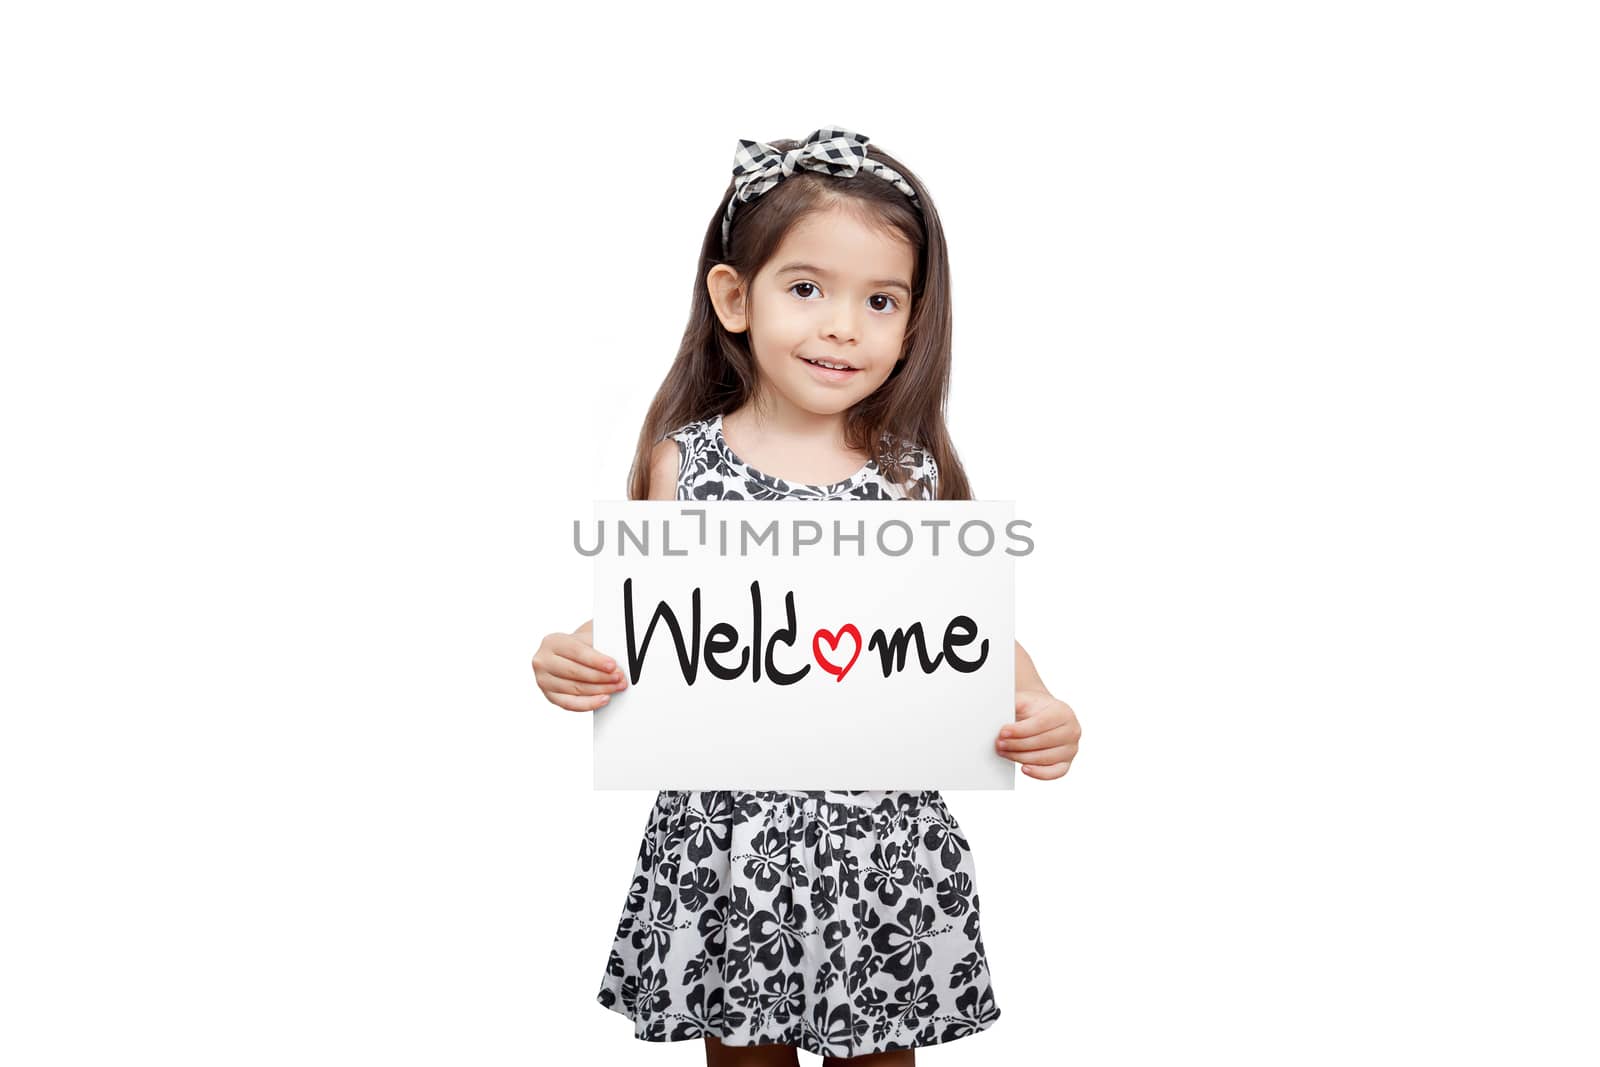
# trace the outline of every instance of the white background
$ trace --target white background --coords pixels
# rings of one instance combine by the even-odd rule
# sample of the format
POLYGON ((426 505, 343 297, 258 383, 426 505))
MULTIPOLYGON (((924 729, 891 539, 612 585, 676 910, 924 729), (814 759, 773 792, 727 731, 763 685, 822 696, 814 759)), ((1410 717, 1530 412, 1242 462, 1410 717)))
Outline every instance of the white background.
POLYGON ((700 1042, 648 1046, 594 999, 652 796, 590 790, 590 720, 543 701, 528 665, 541 636, 586 619, 590 576, 563 556, 567 518, 623 491, 641 419, 683 332, 699 240, 726 185, 737 140, 798 137, 829 123, 866 133, 923 177, 947 227, 957 305, 950 429, 980 498, 1010 499, 1038 525, 1032 582, 1019 581, 1018 633, 1050 688, 1082 717, 1083 752, 1065 779, 948 797, 974 847, 1000 1023, 921 1057, 931 1063, 1593 1063, 1596 1057, 1595 773, 1597 240, 1596 36, 1578 4, 1117 4, 1044 9, 750 4, 642 9, 327 4, 9 4, 0 18, 0 437, 4 508, 4 724, 0 742, 0 1060, 14 1064, 701 1063, 700 1042))

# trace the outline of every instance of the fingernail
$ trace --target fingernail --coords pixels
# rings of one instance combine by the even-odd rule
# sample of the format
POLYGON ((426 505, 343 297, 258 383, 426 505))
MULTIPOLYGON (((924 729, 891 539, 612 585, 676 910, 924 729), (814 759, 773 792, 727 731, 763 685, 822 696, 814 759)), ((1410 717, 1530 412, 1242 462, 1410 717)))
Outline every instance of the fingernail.
POLYGON ((614 671, 616 667, 615 661, 609 659, 605 661, 605 669, 614 671))
POLYGON ((609 701, 609 696, 603 696, 601 700, 598 703, 601 705, 603 705, 609 701))
POLYGON ((1003 729, 999 732, 1001 737, 1008 737, 1012 736, 1012 730, 1008 727, 1003 729))

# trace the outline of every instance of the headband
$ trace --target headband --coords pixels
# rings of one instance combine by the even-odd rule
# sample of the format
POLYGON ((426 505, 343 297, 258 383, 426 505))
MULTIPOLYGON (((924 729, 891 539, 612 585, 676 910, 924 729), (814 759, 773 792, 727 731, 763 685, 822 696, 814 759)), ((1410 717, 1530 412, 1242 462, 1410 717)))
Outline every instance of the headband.
POLYGON ((799 146, 786 152, 779 151, 768 144, 740 139, 733 169, 735 187, 722 222, 723 253, 727 254, 732 220, 738 204, 755 200, 800 168, 841 177, 851 177, 864 170, 892 183, 921 210, 915 191, 900 174, 882 162, 868 157, 865 147, 869 140, 868 136, 837 127, 826 127, 815 131, 799 146))

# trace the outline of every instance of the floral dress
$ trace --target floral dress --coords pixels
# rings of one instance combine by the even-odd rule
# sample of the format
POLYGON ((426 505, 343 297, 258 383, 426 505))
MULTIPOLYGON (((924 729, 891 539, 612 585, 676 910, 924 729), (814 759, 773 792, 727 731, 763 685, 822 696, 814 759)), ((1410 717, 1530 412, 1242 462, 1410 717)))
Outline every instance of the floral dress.
MULTIPOLYGON (((982 1031, 999 1018, 983 947, 972 851, 938 790, 667 790, 659 792, 647 822, 597 1000, 633 1020, 637 1039, 675 1041, 714 1036, 726 1045, 788 1044, 834 1058, 942 1043, 982 1031)), ((793 484, 751 468, 727 447, 719 416, 684 425, 669 435, 681 446, 677 499, 903 499, 908 495, 871 461, 846 480, 826 486, 793 484)), ((928 499, 935 496, 938 471, 931 455, 918 447, 896 449, 901 465, 928 499)))

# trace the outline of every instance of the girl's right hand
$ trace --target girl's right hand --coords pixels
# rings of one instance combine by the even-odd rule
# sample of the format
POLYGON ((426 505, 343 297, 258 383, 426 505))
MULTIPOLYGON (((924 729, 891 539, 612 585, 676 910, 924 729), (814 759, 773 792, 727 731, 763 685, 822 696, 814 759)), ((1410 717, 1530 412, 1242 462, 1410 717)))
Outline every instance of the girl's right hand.
POLYGON ((586 626, 573 633, 551 633, 544 638, 532 661, 537 684, 548 700, 569 711, 591 711, 605 705, 611 693, 624 689, 627 684, 615 661, 592 648, 592 632, 586 626))

